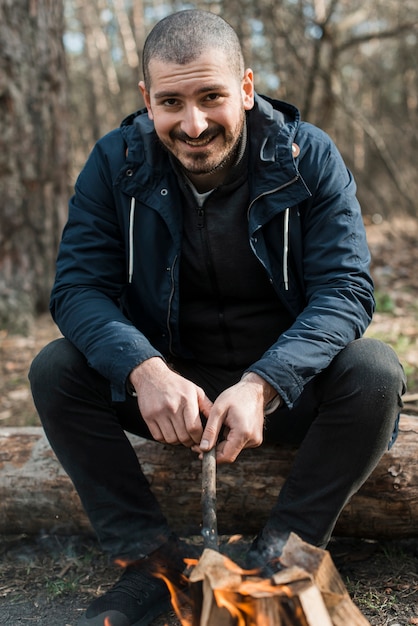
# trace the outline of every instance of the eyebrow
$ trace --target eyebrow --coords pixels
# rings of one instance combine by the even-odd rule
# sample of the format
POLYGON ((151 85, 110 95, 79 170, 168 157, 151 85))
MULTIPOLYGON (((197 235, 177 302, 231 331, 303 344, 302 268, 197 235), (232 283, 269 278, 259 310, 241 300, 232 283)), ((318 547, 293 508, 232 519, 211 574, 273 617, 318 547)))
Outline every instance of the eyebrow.
MULTIPOLYGON (((225 85, 217 84, 213 84, 215 85, 204 86, 198 89, 196 92, 197 95, 216 91, 225 91, 226 87, 225 85)), ((155 99, 173 98, 176 97, 181 96, 181 92, 173 91, 166 90, 168 91, 160 91, 155 93, 154 96, 155 99)))

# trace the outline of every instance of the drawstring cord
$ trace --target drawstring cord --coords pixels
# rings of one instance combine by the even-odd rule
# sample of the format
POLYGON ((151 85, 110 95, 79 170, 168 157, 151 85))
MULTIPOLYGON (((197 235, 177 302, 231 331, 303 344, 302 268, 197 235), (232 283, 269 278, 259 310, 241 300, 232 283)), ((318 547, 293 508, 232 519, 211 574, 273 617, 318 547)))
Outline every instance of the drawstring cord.
MULTIPOLYGON (((131 197, 129 224, 129 253, 128 276, 128 282, 132 283, 133 276, 134 254, 134 226, 135 208, 136 202, 134 197, 131 197)), ((284 215, 284 232, 283 255, 283 275, 284 287, 286 291, 289 289, 288 263, 289 245, 289 208, 286 208, 284 215)))
POLYGON ((129 220, 129 254, 128 277, 128 282, 132 284, 133 275, 134 253, 134 227, 135 205, 135 198, 131 197, 130 211, 129 220))
POLYGON ((289 212, 290 214, 289 208, 286 208, 284 215, 284 232, 283 255, 283 273, 284 287, 286 291, 289 289, 288 262, 289 246, 289 212))

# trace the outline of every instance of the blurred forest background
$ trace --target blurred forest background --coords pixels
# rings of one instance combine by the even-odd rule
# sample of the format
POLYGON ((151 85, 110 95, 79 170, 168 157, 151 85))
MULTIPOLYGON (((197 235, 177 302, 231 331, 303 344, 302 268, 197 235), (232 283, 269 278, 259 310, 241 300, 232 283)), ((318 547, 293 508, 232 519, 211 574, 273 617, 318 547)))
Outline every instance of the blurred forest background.
MULTIPOLYGON (((357 181, 365 222, 369 225, 387 224, 389 236, 395 222, 404 224, 405 243, 417 222, 418 182, 416 157, 418 141, 418 2, 414 0, 211 0, 192 3, 159 0, 0 0, 0 341, 13 333, 29 333, 34 319, 47 311, 58 243, 67 213, 67 204, 76 177, 96 139, 119 124, 126 115, 143 106, 137 86, 141 76, 141 51, 146 34, 159 19, 174 11, 197 6, 220 14, 236 29, 242 42, 247 63, 255 72, 257 91, 298 105, 304 119, 320 126, 334 138, 357 181)), ((378 306, 394 310, 393 297, 378 292, 378 306)), ((381 262, 380 275, 391 273, 391 251, 386 249, 386 260, 381 262)), ((417 299, 410 292, 409 303, 417 299)))
MULTIPOLYGON (((75 179, 95 141, 120 123, 125 116, 143 106, 137 87, 141 74, 141 52, 145 36, 157 21, 173 11, 196 7, 217 12, 233 25, 242 41, 247 65, 254 68, 257 92, 292 102, 300 109, 304 119, 322 127, 334 139, 356 179, 372 256, 372 272, 376 287, 377 312, 368 333, 389 343, 397 352, 407 372, 409 389, 403 412, 418 416, 418 187, 417 164, 418 130, 418 0, 219 0, 185 3, 174 0, 0 0, 0 426, 39 426, 26 375, 30 362, 43 345, 59 334, 47 311, 50 291, 54 278, 56 253, 75 179)), ((37 624, 60 624, 66 615, 76 615, 79 608, 106 580, 105 565, 93 573, 98 561, 91 549, 80 546, 81 557, 75 560, 72 546, 64 560, 59 543, 46 544, 60 555, 50 557, 41 533, 36 561, 32 546, 22 561, 0 548, 2 585, 0 596, 2 618, 12 625, 26 619, 37 624)), ((375 626, 418 624, 418 577, 416 567, 417 548, 384 545, 374 560, 370 555, 370 543, 348 548, 350 591, 375 626)), ((407 468, 406 477, 415 475, 407 468)))

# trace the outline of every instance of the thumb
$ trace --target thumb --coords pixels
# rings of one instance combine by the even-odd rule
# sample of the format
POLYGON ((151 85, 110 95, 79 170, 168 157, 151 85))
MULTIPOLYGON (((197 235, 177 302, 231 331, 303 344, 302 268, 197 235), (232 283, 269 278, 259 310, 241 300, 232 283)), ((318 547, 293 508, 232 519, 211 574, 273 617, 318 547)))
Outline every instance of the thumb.
POLYGON ((216 445, 218 438, 222 422, 210 415, 204 429, 199 447, 203 451, 209 451, 216 445))
POLYGON ((208 451, 213 448, 215 444, 217 439, 216 434, 214 437, 213 432, 214 431, 211 431, 207 428, 205 428, 199 446, 202 451, 208 451))

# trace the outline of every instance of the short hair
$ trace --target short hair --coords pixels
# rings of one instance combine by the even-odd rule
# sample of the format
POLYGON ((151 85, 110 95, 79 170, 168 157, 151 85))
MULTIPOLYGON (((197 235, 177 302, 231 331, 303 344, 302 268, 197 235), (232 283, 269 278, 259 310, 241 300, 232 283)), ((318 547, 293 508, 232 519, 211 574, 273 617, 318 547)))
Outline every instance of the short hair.
POLYGON ((153 59, 184 65, 191 62, 197 58, 206 50, 210 48, 216 48, 224 52, 233 71, 242 79, 244 72, 244 61, 241 46, 237 35, 233 28, 222 18, 214 13, 197 9, 190 9, 177 12, 164 18, 156 24, 147 37, 143 49, 142 62, 145 87, 149 90, 151 82, 149 68, 149 63, 153 59))

